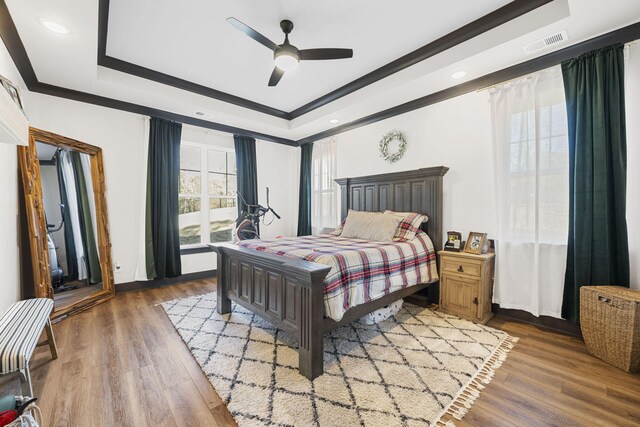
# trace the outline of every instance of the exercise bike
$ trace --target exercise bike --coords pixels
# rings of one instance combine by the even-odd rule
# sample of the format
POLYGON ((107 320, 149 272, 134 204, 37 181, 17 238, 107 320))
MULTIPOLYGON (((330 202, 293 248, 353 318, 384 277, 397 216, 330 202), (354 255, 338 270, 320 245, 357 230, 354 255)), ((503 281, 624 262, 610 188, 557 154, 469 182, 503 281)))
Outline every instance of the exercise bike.
POLYGON ((54 292, 55 293, 76 289, 79 285, 68 285, 64 284, 64 274, 62 269, 59 264, 58 260, 57 251, 58 247, 56 245, 53 237, 53 233, 60 231, 64 225, 64 204, 60 204, 60 221, 58 225, 46 223, 47 231, 47 241, 49 257, 49 271, 54 292))
POLYGON ((271 212, 274 216, 268 224, 263 220, 264 225, 268 226, 276 219, 282 219, 270 206, 269 201, 269 188, 266 187, 267 208, 259 204, 248 204, 241 194, 242 193, 236 192, 239 198, 246 208, 242 210, 240 216, 236 221, 237 225, 235 233, 237 241, 238 240, 260 239, 259 229, 260 219, 265 217, 267 213, 271 212))

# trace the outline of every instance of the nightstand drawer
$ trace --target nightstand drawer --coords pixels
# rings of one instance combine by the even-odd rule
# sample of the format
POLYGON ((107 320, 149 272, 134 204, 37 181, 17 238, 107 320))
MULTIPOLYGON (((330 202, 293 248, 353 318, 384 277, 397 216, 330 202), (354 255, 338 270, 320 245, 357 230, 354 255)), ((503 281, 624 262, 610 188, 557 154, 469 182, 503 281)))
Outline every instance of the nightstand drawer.
POLYGON ((441 258, 441 269, 442 273, 448 273, 477 278, 481 277, 482 261, 469 260, 448 256, 441 258))

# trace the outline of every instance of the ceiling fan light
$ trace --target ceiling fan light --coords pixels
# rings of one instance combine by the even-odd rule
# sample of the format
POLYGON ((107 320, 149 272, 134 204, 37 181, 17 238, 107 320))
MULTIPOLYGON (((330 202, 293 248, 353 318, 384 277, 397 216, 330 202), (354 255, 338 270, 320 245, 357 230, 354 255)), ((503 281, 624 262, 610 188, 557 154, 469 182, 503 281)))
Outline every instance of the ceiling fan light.
POLYGON ((57 34, 66 35, 71 33, 71 30, 63 24, 57 21, 53 20, 49 18, 42 17, 38 19, 39 23, 50 31, 57 34))
POLYGON ((288 52, 282 52, 275 56, 275 66, 281 70, 286 72, 295 70, 298 66, 299 60, 298 58, 288 52))

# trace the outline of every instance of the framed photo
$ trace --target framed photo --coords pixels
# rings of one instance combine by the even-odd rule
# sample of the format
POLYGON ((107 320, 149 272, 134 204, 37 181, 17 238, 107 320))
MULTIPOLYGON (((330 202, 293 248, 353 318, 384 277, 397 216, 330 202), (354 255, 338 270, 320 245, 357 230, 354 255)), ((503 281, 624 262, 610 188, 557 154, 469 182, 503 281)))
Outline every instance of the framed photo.
POLYGON ((4 76, 0 75, 0 82, 4 88, 18 106, 23 113, 24 111, 20 94, 18 87, 14 85, 11 81, 4 76))
POLYGON ((479 254, 483 253, 483 248, 485 247, 486 233, 470 232, 465 246, 464 251, 468 253, 479 254))
POLYGON ((462 237, 461 233, 453 231, 449 231, 447 234, 447 240, 444 247, 444 250, 454 251, 458 252, 462 250, 462 241, 461 237, 462 237))

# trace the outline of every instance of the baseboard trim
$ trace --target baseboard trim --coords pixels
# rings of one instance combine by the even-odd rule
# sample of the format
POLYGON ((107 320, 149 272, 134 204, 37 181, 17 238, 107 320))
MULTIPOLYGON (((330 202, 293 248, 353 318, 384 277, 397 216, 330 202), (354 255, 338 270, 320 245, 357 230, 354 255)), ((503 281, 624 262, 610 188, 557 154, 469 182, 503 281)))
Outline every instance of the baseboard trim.
POLYGON ((123 292, 160 287, 184 283, 189 281, 198 280, 209 278, 213 278, 216 276, 217 270, 207 270, 199 272, 189 273, 176 277, 171 278, 159 279, 144 281, 135 281, 116 284, 116 293, 123 292))
POLYGON ((497 316, 526 323, 570 335, 582 338, 582 335, 580 326, 569 321, 548 316, 536 316, 528 312, 522 310, 501 308, 498 304, 492 304, 492 311, 497 316))

